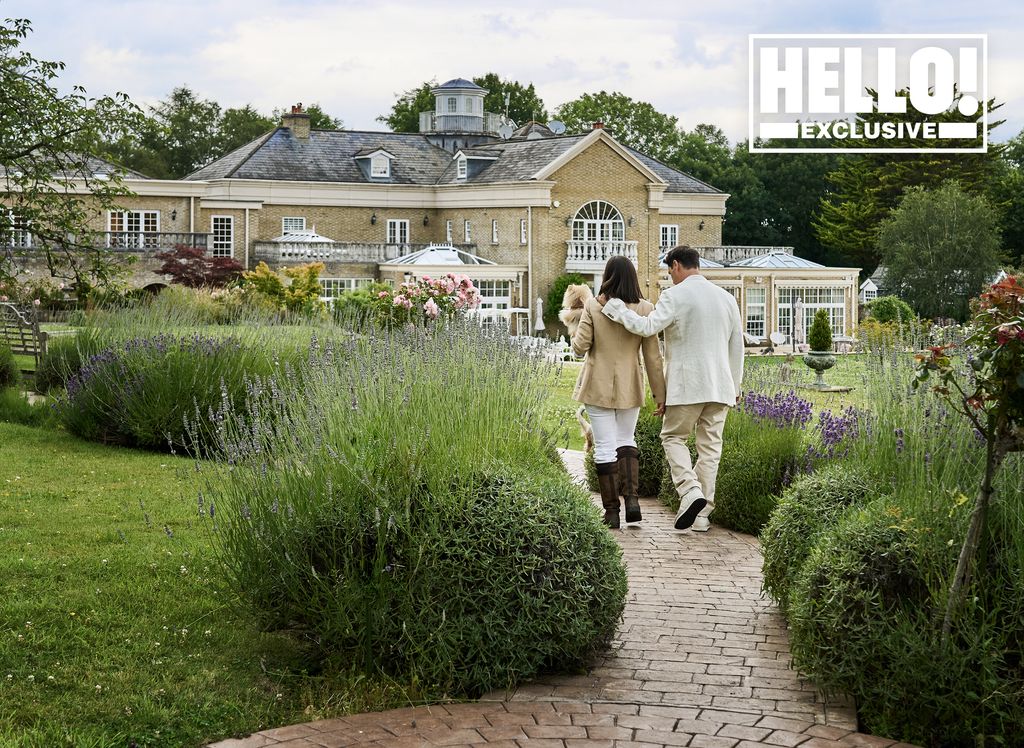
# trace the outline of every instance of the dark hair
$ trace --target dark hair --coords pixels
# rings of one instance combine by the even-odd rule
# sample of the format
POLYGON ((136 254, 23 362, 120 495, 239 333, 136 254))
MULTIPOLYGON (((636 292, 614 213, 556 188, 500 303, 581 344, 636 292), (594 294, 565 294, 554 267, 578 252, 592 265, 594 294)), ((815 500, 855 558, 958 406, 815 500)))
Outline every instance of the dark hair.
POLYGON ((604 269, 603 278, 599 293, 610 299, 617 298, 626 303, 638 303, 642 298, 636 269, 631 260, 621 255, 616 255, 609 258, 604 269))
POLYGON ((664 259, 664 264, 671 268, 673 262, 678 261, 683 268, 690 269, 699 268, 700 257, 698 251, 687 245, 679 245, 670 250, 666 255, 664 259))

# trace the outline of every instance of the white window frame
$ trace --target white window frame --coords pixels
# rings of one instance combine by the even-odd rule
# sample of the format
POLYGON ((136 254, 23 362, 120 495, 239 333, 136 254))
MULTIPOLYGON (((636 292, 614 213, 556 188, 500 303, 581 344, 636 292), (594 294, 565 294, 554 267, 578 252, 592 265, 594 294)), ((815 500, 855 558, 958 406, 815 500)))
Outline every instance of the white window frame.
POLYGON ((453 114, 458 112, 458 98, 450 95, 447 99, 447 113, 453 114))
POLYGON ((464 222, 464 240, 466 244, 472 243, 472 232, 471 221, 467 218, 464 222))
POLYGON ((5 239, 5 243, 14 248, 24 249, 32 247, 32 235, 30 229, 30 222, 22 219, 12 210, 8 210, 7 213, 9 220, 10 227, 8 235, 5 239))
POLYGON ((447 219, 445 223, 446 223, 446 242, 450 244, 452 243, 453 231, 453 223, 451 219, 447 219))
POLYGON ((285 216, 287 217, 282 217, 282 234, 294 233, 298 231, 305 231, 306 227, 306 217, 285 216))
POLYGON ((108 246, 141 248, 146 247, 155 247, 159 245, 159 238, 150 235, 160 233, 160 210, 124 210, 122 211, 108 211, 108 246))
POLYGON ((371 157, 371 161, 370 174, 371 178, 390 178, 390 159, 386 156, 378 154, 371 157))
POLYGON ((468 168, 467 163, 468 159, 463 156, 457 159, 457 179, 462 180, 466 179, 468 175, 468 168))
POLYGON ((746 289, 745 300, 744 328, 747 334, 762 339, 767 336, 766 314, 767 304, 767 289, 763 287, 751 287, 746 289))
POLYGON ((386 244, 409 244, 409 220, 405 219, 388 219, 386 225, 386 244))
POLYGON ((505 279, 477 279, 475 282, 480 298, 479 310, 506 310, 512 308, 512 281, 505 279))
POLYGON ((524 218, 520 220, 520 244, 525 246, 528 242, 528 224, 527 219, 524 218))
POLYGON ((679 229, 679 224, 660 224, 660 247, 663 252, 671 249, 678 245, 679 229))
POLYGON ((214 257, 233 257, 234 230, 234 216, 226 215, 211 215, 211 255, 214 257), (226 221, 228 229, 226 235, 226 240, 222 229, 219 233, 217 227, 218 221, 226 221))
POLYGON ((492 219, 492 223, 491 228, 492 228, 491 241, 492 244, 499 244, 498 233, 498 219, 492 219))
POLYGON ((373 278, 353 278, 321 277, 319 281, 321 288, 320 300, 329 306, 342 294, 363 288, 375 282, 373 278))
POLYGON ((804 335, 808 335, 815 313, 820 309, 825 309, 828 313, 833 336, 845 336, 847 320, 846 308, 848 288, 843 286, 788 286, 775 288, 777 330, 787 335, 792 335, 792 313, 794 296, 799 297, 803 303, 804 317, 804 335))

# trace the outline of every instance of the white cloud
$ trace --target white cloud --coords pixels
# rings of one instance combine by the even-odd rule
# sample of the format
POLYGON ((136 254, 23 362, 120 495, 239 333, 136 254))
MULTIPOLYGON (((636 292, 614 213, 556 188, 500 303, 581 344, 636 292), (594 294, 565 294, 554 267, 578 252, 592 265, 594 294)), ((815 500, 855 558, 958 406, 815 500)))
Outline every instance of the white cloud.
POLYGON ((868 4, 838 7, 792 0, 771 4, 726 0, 710 3, 651 2, 626 4, 613 0, 566 0, 556 5, 538 0, 524 0, 499 9, 468 0, 442 0, 429 6, 406 0, 386 2, 290 2, 286 0, 182 0, 176 3, 136 0, 53 1, 6 0, 5 15, 33 17, 35 31, 28 44, 39 57, 66 60, 65 83, 82 83, 92 92, 124 91, 140 102, 158 101, 182 83, 228 107, 251 103, 264 112, 299 102, 317 102, 352 128, 380 129, 374 118, 388 111, 396 95, 431 78, 471 77, 489 72, 534 85, 549 110, 586 92, 615 89, 678 117, 685 128, 704 121, 720 125, 733 140, 745 137, 747 112, 747 34, 758 32, 833 31, 930 32, 990 32, 990 93, 1006 103, 1000 114, 1009 120, 999 138, 1009 137, 1024 127, 1024 86, 1018 40, 1024 30, 1024 14, 1004 6, 973 5, 973 21, 955 0, 939 0, 907 6, 868 4))

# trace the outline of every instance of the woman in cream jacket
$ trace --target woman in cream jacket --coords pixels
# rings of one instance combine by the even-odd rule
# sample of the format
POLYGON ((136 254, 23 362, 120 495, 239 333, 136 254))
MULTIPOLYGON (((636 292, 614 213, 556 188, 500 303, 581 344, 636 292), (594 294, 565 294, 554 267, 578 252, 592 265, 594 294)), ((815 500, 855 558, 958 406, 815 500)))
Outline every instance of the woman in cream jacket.
MULTIPOLYGON (((620 489, 625 502, 625 522, 635 522, 643 519, 637 498, 639 453, 635 442, 635 427, 645 395, 640 359, 641 351, 654 401, 660 406, 665 402, 665 383, 662 358, 657 337, 642 338, 630 332, 601 313, 602 303, 596 299, 586 301, 578 329, 571 342, 575 355, 586 357, 576 383, 573 398, 585 405, 592 425, 595 445, 595 460, 606 525, 613 529, 620 527, 620 489)), ((600 291, 601 300, 618 298, 639 315, 646 316, 655 308, 651 303, 642 299, 636 270, 632 262, 624 256, 614 256, 607 262, 600 291)))

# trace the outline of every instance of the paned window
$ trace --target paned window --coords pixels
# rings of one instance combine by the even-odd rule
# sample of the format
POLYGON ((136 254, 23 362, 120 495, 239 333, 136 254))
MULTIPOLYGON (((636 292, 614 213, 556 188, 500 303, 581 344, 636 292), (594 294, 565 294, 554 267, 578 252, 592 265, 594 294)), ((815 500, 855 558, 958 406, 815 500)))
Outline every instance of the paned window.
POLYGON ((464 157, 460 157, 457 161, 457 179, 466 179, 468 171, 467 170, 467 159, 464 157))
POLYGON ((846 289, 838 287, 810 288, 778 288, 777 293, 777 315, 779 332, 789 335, 793 335, 793 315, 798 299, 803 303, 803 335, 805 340, 816 312, 822 308, 828 313, 833 335, 844 336, 846 332, 846 289))
POLYGON ((472 233, 471 222, 468 220, 464 220, 464 240, 467 244, 472 242, 472 233))
POLYGON ((748 288, 746 292, 746 311, 745 315, 746 321, 745 327, 747 334, 759 338, 765 338, 766 288, 748 288))
POLYGON ((663 253, 673 248, 678 245, 679 226, 674 224, 669 225, 660 225, 660 247, 663 253))
POLYGON ((578 211, 572 222, 572 240, 579 242, 587 242, 624 241, 625 225, 620 212, 610 203, 598 199, 587 203, 578 211))
POLYGON ((528 243, 528 224, 527 219, 520 219, 520 243, 524 245, 528 243))
POLYGON ((282 234, 292 233, 305 230, 306 226, 306 221, 305 217, 282 217, 282 234))
POLYGON ((450 220, 446 220, 446 242, 451 244, 453 240, 452 220, 448 219, 450 220))
POLYGON ((497 219, 492 219, 492 235, 491 240, 493 244, 498 244, 498 223, 497 219))
POLYGON ((232 256, 233 244, 233 217, 229 216, 212 216, 211 222, 212 242, 212 255, 215 257, 228 257, 232 256))
POLYGON ((511 308, 511 281, 503 280, 477 280, 475 284, 479 291, 481 300, 480 309, 489 309, 502 310, 511 308))
POLYGON ((15 248, 28 248, 32 246, 32 237, 29 227, 29 222, 22 218, 12 211, 7 211, 10 228, 5 243, 9 246, 15 248))
POLYGON ((458 102, 456 97, 447 97, 447 109, 449 113, 457 113, 457 106, 458 102))
POLYGON ((321 294, 320 299, 329 305, 343 293, 356 290, 367 286, 374 282, 372 278, 320 278, 319 282, 321 286, 321 294))
POLYGON ((409 240, 409 221, 402 219, 389 219, 387 222, 387 244, 406 244, 409 240))
POLYGON ((376 155, 371 158, 371 177, 376 178, 386 178, 390 176, 390 160, 388 157, 381 155, 376 155))
POLYGON ((159 218, 159 211, 110 211, 108 221, 109 245, 116 247, 130 247, 137 248, 158 246, 159 218))

